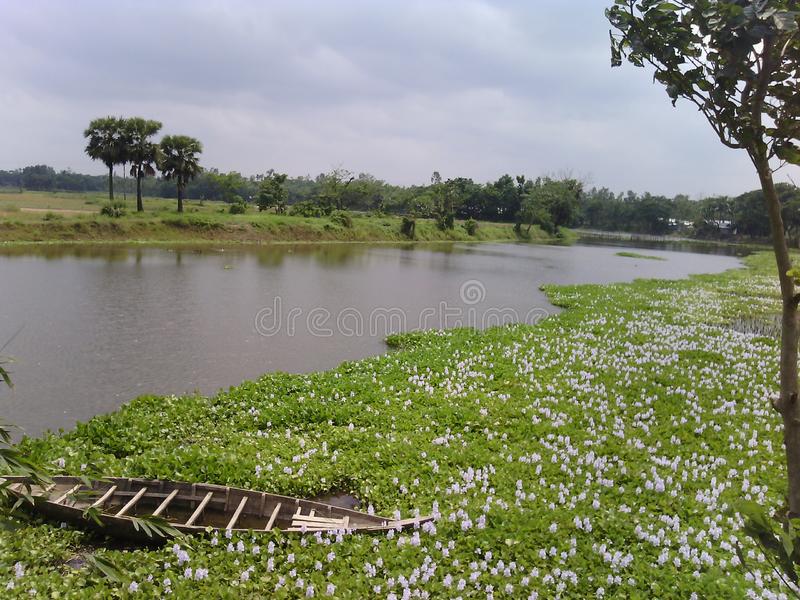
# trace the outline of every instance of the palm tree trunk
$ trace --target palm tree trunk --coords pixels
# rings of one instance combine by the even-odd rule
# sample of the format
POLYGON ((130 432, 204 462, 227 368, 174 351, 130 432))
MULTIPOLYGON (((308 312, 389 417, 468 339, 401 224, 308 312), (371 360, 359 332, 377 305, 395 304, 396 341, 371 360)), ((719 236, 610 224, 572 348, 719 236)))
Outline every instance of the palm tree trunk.
POLYGON ((136 173, 137 181, 137 212, 143 212, 142 189, 142 182, 143 176, 142 169, 138 168, 136 173))
POLYGON ((178 212, 181 213, 183 212, 183 186, 179 183, 177 187, 178 199, 178 212))
POLYGON ((112 165, 108 165, 109 171, 109 200, 112 201, 114 200, 113 177, 113 163, 112 165))
POLYGON ((787 464, 789 517, 800 517, 800 405, 798 405, 798 340, 800 336, 798 325, 798 301, 800 297, 796 296, 794 281, 788 272, 791 268, 791 262, 781 214, 781 207, 768 162, 764 159, 756 162, 770 222, 774 253, 776 258, 782 298, 780 373, 780 390, 779 397, 774 403, 774 407, 782 416, 784 427, 784 442, 787 464))

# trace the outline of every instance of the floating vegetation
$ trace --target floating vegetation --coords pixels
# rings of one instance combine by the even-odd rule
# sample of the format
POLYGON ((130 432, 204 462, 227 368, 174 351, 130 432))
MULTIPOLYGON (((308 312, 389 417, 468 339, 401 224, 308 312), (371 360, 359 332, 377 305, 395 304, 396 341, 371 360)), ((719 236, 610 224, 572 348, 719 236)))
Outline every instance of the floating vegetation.
POLYGON ((626 251, 616 252, 616 256, 632 258, 638 259, 655 260, 664 261, 668 259, 659 256, 651 255, 647 255, 634 252, 626 251))
POLYGON ((102 552, 105 563, 81 570, 56 568, 87 543, 84 532, 28 522, 12 533, 0 532, 0 586, 8 597, 208 597, 358 597, 631 598, 635 597, 776 598, 786 591, 744 530, 737 503, 750 500, 776 510, 786 490, 781 418, 769 405, 777 382, 778 340, 730 328, 738 316, 775 312, 780 307, 774 265, 766 255, 746 258, 750 268, 680 281, 636 281, 629 284, 546 287, 553 301, 567 310, 534 326, 515 325, 485 330, 448 330, 395 336, 397 351, 314 374, 272 373, 214 396, 141 396, 112 414, 98 416, 71 432, 22 443, 34 459, 75 475, 88 463, 106 474, 213 482, 308 498, 340 489, 360 499, 366 512, 410 517, 417 506, 433 513, 436 520, 415 530, 376 536, 321 533, 303 537, 277 533, 213 534, 156 549, 102 552), (738 544, 753 572, 741 568, 738 544))

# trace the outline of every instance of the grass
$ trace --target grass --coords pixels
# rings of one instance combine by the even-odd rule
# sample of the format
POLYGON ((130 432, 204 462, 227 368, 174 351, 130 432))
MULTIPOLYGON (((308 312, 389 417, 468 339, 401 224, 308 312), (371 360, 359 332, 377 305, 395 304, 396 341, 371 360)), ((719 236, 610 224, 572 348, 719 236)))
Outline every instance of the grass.
POLYGON ((616 256, 638 259, 656 260, 663 261, 667 259, 659 256, 640 254, 640 253, 626 251, 616 252, 616 256))
MULTIPOLYGON (((395 242, 410 241, 400 232, 401 218, 393 216, 371 216, 354 213, 351 228, 341 226, 326 218, 308 218, 259 212, 253 207, 245 215, 232 215, 227 212, 229 205, 218 202, 187 201, 183 215, 176 212, 175 200, 144 198, 145 213, 135 212, 135 198, 128 197, 128 213, 119 219, 100 215, 100 209, 107 200, 103 194, 44 193, 38 192, 9 192, 0 195, 0 242, 240 242, 244 243, 345 241, 360 242, 378 241, 395 242)), ((521 238, 515 233, 511 224, 480 222, 474 236, 469 236, 460 221, 453 230, 440 231, 431 219, 418 219, 414 241, 517 241, 549 242, 554 239, 537 228, 532 229, 530 235, 521 238)), ((570 239, 568 233, 561 241, 570 239)))
POLYGON ((782 502, 785 484, 780 418, 768 405, 777 385, 777 339, 738 331, 730 324, 745 315, 773 315, 779 306, 774 266, 768 254, 748 258, 747 268, 680 281, 638 280, 630 284, 546 287, 551 300, 566 310, 536 326, 508 326, 480 332, 464 329, 393 336, 394 352, 310 375, 270 374, 215 396, 140 396, 113 414, 98 416, 70 433, 23 441, 22 448, 38 460, 68 474, 97 473, 216 482, 306 497, 332 490, 351 492, 380 513, 411 515, 415 509, 438 515, 434 526, 403 534, 293 536, 278 533, 204 537, 159 549, 96 550, 97 540, 78 530, 23 519, 15 532, 0 532, 0 582, 9 597, 146 597, 283 598, 336 596, 342 598, 461 597, 528 598, 772 597, 782 589, 765 564, 754 577, 746 577, 733 546, 741 542, 745 553, 758 554, 743 533, 737 502, 752 499, 774 508, 782 502), (120 582, 88 568, 72 569, 64 561, 87 551, 116 563, 124 574, 120 582))

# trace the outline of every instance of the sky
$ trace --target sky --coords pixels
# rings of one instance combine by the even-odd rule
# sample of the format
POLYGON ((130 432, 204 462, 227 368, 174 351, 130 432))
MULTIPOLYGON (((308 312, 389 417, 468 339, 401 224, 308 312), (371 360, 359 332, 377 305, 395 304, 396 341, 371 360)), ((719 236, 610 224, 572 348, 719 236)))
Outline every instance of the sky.
MULTIPOLYGON (((674 107, 648 71, 628 65, 611 70, 607 24, 603 12, 611 0, 410 0, 180 1, 0 0, 0 170, 42 163, 86 173, 104 173, 104 166, 85 157, 83 131, 92 118, 108 115, 141 116, 163 121, 163 133, 188 134, 203 142, 202 165, 249 175, 273 169, 293 175, 313 175, 339 167, 399 184, 426 183, 435 169, 445 177, 470 177, 482 183, 504 174, 548 175, 573 174, 593 186, 669 195, 737 194, 758 187, 758 180, 744 152, 724 148, 701 115, 687 102, 674 107)), ((800 181, 800 171, 783 169, 777 179, 800 181)))

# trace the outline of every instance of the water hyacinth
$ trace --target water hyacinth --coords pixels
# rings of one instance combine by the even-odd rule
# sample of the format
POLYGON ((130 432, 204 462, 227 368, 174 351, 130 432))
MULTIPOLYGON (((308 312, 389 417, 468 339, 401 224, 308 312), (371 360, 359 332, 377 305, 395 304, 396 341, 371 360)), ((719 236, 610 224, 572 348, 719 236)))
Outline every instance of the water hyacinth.
POLYGON ((399 336, 400 352, 344 364, 334 371, 302 375, 272 374, 211 397, 142 397, 112 414, 99 416, 71 433, 24 441, 23 447, 43 463, 64 458, 64 471, 77 474, 81 464, 92 464, 114 475, 208 481, 307 497, 343 490, 360 498, 364 509, 387 515, 433 514, 436 521, 423 527, 376 536, 339 532, 290 535, 277 532, 245 535, 229 532, 160 548, 103 552, 130 572, 130 580, 119 584, 87 570, 54 569, 90 539, 82 531, 32 524, 0 535, 0 581, 7 597, 27 597, 32 586, 44 596, 79 597, 134 593, 149 597, 265 597, 488 598, 733 597, 778 598, 786 591, 742 532, 743 521, 734 506, 743 498, 778 507, 785 491, 780 419, 769 406, 777 381, 777 341, 729 326, 740 315, 774 313, 779 300, 769 257, 756 256, 747 269, 685 281, 549 288, 549 296, 565 311, 535 326, 512 325, 481 332, 453 330, 399 336), (745 573, 734 548, 740 543, 757 569, 745 573))

